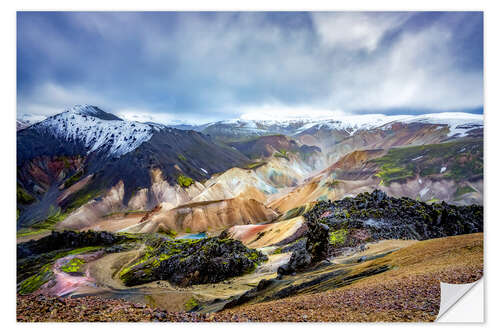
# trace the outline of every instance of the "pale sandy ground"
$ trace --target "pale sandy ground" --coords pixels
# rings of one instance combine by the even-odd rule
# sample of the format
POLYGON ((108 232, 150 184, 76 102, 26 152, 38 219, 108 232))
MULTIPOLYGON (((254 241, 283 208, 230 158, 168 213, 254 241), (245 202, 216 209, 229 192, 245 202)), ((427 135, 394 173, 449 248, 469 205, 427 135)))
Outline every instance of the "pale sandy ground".
POLYGON ((95 231, 102 231, 117 232, 121 230, 137 224, 147 213, 119 213, 110 216, 99 219, 99 221, 91 226, 81 229, 80 231, 92 230, 95 231))

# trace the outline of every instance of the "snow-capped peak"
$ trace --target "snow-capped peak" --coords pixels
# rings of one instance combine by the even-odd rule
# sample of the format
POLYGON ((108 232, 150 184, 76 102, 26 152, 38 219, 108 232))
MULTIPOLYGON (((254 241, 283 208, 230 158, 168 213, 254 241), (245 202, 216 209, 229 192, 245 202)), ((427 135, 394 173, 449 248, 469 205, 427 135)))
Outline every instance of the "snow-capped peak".
POLYGON ((122 120, 122 119, 114 115, 115 114, 108 113, 95 106, 85 104, 83 105, 76 105, 71 108, 64 111, 72 114, 76 114, 84 116, 90 116, 98 118, 105 120, 122 120))
POLYGON ((76 114, 92 116, 98 114, 98 108, 87 104, 82 104, 84 105, 75 105, 72 107, 66 110, 67 112, 76 114))
POLYGON ((139 122, 125 121, 109 113, 103 111, 96 107, 87 105, 81 106, 78 105, 61 113, 51 117, 33 126, 34 128, 45 130, 63 140, 83 143, 89 153, 96 151, 106 151, 109 156, 120 156, 134 150, 144 142, 149 140, 153 136, 153 131, 158 129, 153 126, 139 122))

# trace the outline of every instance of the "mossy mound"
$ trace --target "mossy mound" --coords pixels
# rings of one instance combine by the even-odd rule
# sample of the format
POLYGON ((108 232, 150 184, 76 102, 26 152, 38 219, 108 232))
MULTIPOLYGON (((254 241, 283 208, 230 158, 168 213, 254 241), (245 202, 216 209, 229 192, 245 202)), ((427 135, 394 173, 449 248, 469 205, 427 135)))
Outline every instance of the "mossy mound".
POLYGON ((460 206, 450 205, 444 202, 429 204, 407 198, 393 198, 378 189, 371 193, 365 192, 353 198, 347 198, 333 202, 329 201, 322 201, 316 204, 314 208, 303 216, 308 220, 317 220, 330 226, 330 231, 360 229, 369 231, 373 239, 415 239, 419 240, 479 232, 483 232, 483 207, 478 205, 460 206))
POLYGON ((208 283, 216 283, 231 277, 238 276, 251 271, 261 262, 267 260, 267 257, 258 251, 246 248, 240 241, 228 239, 207 238, 198 240, 180 240, 170 241, 166 239, 159 239, 148 242, 144 255, 125 267, 120 271, 119 276, 125 285, 130 286, 137 285, 158 280, 166 280, 177 285, 185 286, 208 283))

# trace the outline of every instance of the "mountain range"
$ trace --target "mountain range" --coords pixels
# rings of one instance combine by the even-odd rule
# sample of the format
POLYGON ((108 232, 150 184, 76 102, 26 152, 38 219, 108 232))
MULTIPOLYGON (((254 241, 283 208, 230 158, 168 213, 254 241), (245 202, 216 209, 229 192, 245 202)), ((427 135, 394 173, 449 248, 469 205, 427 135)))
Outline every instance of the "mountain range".
MULTIPOLYGON (((258 321, 284 312, 287 320, 296 320, 288 309, 310 306, 312 310, 301 316, 322 316, 326 308, 338 307, 326 317, 348 312, 344 320, 366 320, 366 313, 380 315, 381 320, 433 320, 439 308, 439 282, 472 283, 483 275, 483 116, 460 113, 411 116, 356 116, 341 119, 229 120, 193 127, 128 121, 94 106, 86 105, 74 107, 17 131, 17 295, 21 321, 47 310, 57 320, 76 310, 66 302, 75 299, 93 314, 114 315, 116 310, 133 304, 133 308, 159 308, 167 314, 156 313, 155 318, 169 319, 173 310, 183 320, 216 320, 255 315, 258 321), (107 306, 117 303, 119 307, 106 312, 96 301, 107 306), (401 314, 401 304, 410 309, 395 319, 394 313, 401 314), (352 296, 363 301, 353 308, 352 296), (343 291, 337 300, 323 301, 343 291), (266 305, 270 310, 251 310, 266 305), (384 312, 387 306, 396 311, 384 312)), ((77 320, 95 317, 77 312, 77 320)))
POLYGON ((105 230, 158 230, 182 232, 187 230, 202 232, 220 230, 234 225, 271 221, 294 209, 322 199, 339 199, 379 187, 394 196, 405 196, 428 202, 443 200, 459 204, 482 203, 483 183, 483 116, 464 113, 447 113, 406 116, 363 115, 336 119, 228 120, 197 126, 170 126, 124 120, 95 106, 78 105, 35 124, 17 123, 17 181, 18 229, 26 232, 56 228, 80 230, 98 228, 105 230))

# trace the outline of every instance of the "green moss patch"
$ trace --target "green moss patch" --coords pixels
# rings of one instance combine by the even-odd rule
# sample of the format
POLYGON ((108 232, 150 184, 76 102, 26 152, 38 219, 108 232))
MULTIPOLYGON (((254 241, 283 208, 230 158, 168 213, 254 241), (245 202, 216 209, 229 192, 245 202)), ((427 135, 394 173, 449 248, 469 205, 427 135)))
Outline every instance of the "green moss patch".
POLYGON ((70 203, 66 206, 66 211, 68 212, 80 207, 88 202, 93 199, 97 197, 101 194, 101 191, 97 190, 83 190, 76 193, 75 194, 71 199, 70 203))
POLYGON ((291 209, 286 212, 283 217, 282 220, 285 220, 297 217, 303 215, 306 211, 306 207, 307 206, 303 205, 291 209))
POLYGON ((399 181, 411 178, 418 174, 422 176, 431 176, 449 178, 459 182, 473 177, 482 176, 483 172, 483 146, 482 141, 472 140, 459 141, 437 144, 415 146, 400 148, 393 148, 385 155, 379 158, 371 160, 370 163, 374 163, 378 166, 379 170, 376 176, 380 178, 382 185, 387 185, 394 181, 399 181))
POLYGON ((340 183, 340 181, 334 179, 334 180, 328 181, 324 184, 330 189, 333 189, 337 187, 340 183))
POLYGON ((348 230, 344 229, 340 229, 329 233, 329 244, 335 247, 341 246, 345 244, 346 242, 347 237, 348 233, 348 230))
POLYGON ((243 167, 244 169, 253 170, 258 168, 262 166, 267 164, 267 162, 261 161, 257 161, 259 162, 254 162, 246 165, 246 166, 243 167))
POLYGON ((464 195, 465 194, 473 192, 477 192, 474 189, 469 186, 465 185, 467 186, 462 186, 458 187, 454 195, 455 198, 458 198, 464 195))
POLYGON ((115 212, 109 213, 102 216, 104 218, 115 216, 123 214, 124 216, 128 216, 129 214, 138 213, 148 213, 148 211, 140 210, 126 210, 128 211, 115 212))
POLYGON ((53 273, 51 270, 51 265, 45 265, 40 272, 24 280, 18 285, 17 292, 22 295, 28 294, 33 292, 39 289, 43 285, 49 281, 53 277, 53 273))
POLYGON ((74 273, 79 272, 81 268, 85 263, 86 262, 82 259, 76 258, 72 258, 72 259, 62 266, 61 265, 61 269, 63 272, 70 273, 74 273))
POLYGON ((158 234, 167 236, 168 237, 172 239, 175 239, 177 237, 178 233, 174 230, 173 230, 170 229, 165 231, 163 230, 158 231, 158 234))
POLYGON ((177 178, 177 182, 181 187, 185 187, 186 188, 193 184, 194 183, 193 179, 187 176, 183 175, 179 175, 177 178))
POLYGON ((288 160, 289 160, 288 152, 284 149, 280 149, 279 151, 274 153, 274 157, 281 158, 288 160))
POLYGON ((80 170, 78 171, 64 182, 64 187, 67 188, 71 186, 80 180, 84 173, 84 171, 82 170, 80 170))
POLYGON ((273 255, 277 254, 281 254, 283 250, 281 249, 283 248, 279 248, 275 249, 272 253, 273 255))
POLYGON ((199 303, 198 300, 193 297, 189 299, 184 305, 185 310, 189 312, 190 311, 192 311, 199 307, 199 303))
POLYGON ((17 203, 20 204, 24 205, 28 205, 34 202, 35 200, 35 198, 31 195, 24 189, 18 184, 17 185, 16 193, 17 197, 17 203))

